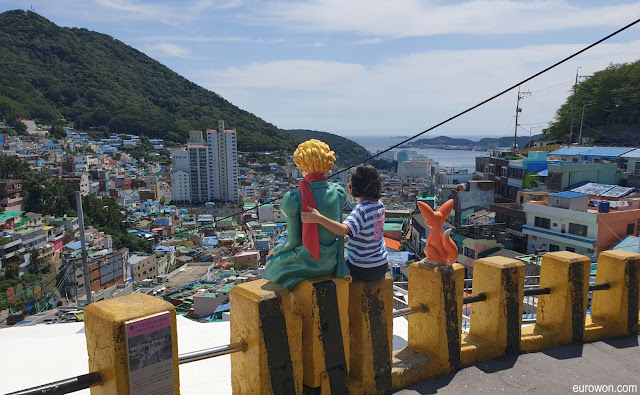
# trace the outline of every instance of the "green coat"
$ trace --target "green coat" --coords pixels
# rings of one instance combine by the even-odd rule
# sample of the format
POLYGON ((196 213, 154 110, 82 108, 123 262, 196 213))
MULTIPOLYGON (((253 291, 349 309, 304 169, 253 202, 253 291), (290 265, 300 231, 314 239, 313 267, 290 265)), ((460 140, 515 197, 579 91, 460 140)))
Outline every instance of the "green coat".
MULTIPOLYGON (((302 243, 301 200, 301 194, 298 190, 289 192, 285 195, 281 202, 280 208, 287 218, 288 237, 285 243, 274 247, 273 258, 264 271, 263 278, 281 284, 291 291, 300 283, 305 280, 330 275, 337 277, 343 277, 350 273, 344 258, 344 237, 335 235, 319 224, 320 259, 316 261, 302 243)), ((317 209, 323 215, 338 222, 342 222, 342 211, 346 197, 345 189, 336 184, 331 184, 326 181, 316 181, 309 184, 315 198, 317 209)))

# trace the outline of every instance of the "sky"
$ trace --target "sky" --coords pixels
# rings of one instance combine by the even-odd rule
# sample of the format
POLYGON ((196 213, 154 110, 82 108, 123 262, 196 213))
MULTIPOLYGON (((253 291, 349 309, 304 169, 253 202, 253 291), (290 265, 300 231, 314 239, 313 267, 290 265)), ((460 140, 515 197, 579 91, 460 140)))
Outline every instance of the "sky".
MULTIPOLYGON (((320 130, 344 136, 402 136, 416 134, 517 83, 640 17, 640 1, 544 0, 519 1, 505 0, 310 0, 182 0, 178 1, 124 0, 0 0, 0 10, 31 9, 60 26, 84 28, 113 36, 154 59, 202 87, 214 91, 237 106, 281 128, 320 130)), ((532 93, 521 100, 518 134, 538 133, 553 120, 557 109, 571 94, 577 71, 581 80, 613 63, 635 62, 640 52, 639 24, 520 87, 532 93)), ((431 132, 427 136, 513 136, 517 91, 513 91, 431 132)))

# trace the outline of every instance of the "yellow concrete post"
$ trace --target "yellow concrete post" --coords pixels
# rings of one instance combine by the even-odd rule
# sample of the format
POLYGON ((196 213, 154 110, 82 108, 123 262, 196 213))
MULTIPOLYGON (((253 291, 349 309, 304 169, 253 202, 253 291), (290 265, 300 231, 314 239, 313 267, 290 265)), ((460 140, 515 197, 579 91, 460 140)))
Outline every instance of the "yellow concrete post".
POLYGON ((349 283, 341 278, 323 277, 304 281, 291 292, 292 311, 301 317, 302 323, 302 350, 303 382, 306 387, 313 388, 322 388, 323 393, 341 393, 345 390, 349 356, 349 319, 348 315, 349 297, 349 283))
POLYGON ((408 347, 394 353, 392 372, 393 388, 398 389, 440 374, 458 370, 461 365, 460 350, 464 271, 460 264, 447 265, 421 262, 412 264, 409 269, 409 288, 408 299, 409 307, 418 307, 425 304, 428 313, 418 313, 408 316, 408 347))
POLYGON ((302 394, 302 331, 300 318, 292 313, 289 291, 281 285, 265 280, 257 280, 234 286, 230 291, 231 319, 231 343, 241 342, 245 344, 247 351, 231 354, 231 375, 233 392, 239 394, 302 394))
POLYGON ((589 277, 591 260, 585 256, 566 251, 547 253, 542 257, 540 280, 540 288, 550 288, 550 294, 538 296, 536 325, 522 328, 521 350, 527 352, 553 347, 562 344, 573 342, 582 342, 584 338, 586 309, 587 310, 589 277))
POLYGON ((143 294, 134 294, 98 302, 88 305, 84 313, 85 328, 90 371, 100 373, 102 384, 91 388, 91 394, 120 394, 124 395, 153 394, 179 394, 178 350, 177 346, 176 315, 173 305, 160 299, 143 294))
POLYGON ((591 316, 587 318, 585 340, 592 341, 605 337, 618 336, 624 336, 638 331, 638 291, 640 280, 640 255, 622 250, 611 250, 600 253, 598 260, 596 278, 596 284, 609 284, 610 288, 606 290, 593 291, 592 299, 591 316))
POLYGON ((520 350, 520 340, 524 290, 525 264, 519 260, 501 257, 493 257, 476 260, 474 264, 473 281, 473 295, 483 294, 486 298, 484 301, 473 303, 471 307, 470 326, 469 334, 462 337, 462 365, 469 365, 476 362, 491 359, 505 354, 518 354, 520 350))
POLYGON ((359 394, 388 393, 392 390, 391 369, 393 330, 393 280, 388 274, 383 280, 369 282, 355 281, 350 285, 349 304, 349 310, 350 354, 350 365, 348 382, 349 394, 359 394))

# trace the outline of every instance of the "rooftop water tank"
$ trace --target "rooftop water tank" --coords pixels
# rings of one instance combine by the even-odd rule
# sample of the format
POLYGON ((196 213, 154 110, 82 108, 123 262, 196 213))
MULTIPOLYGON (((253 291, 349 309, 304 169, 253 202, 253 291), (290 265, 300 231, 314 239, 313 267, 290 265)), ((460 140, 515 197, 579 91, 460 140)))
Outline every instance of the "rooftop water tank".
POLYGON ((608 201, 601 201, 598 206, 598 212, 601 213, 608 213, 610 210, 610 202, 608 201))

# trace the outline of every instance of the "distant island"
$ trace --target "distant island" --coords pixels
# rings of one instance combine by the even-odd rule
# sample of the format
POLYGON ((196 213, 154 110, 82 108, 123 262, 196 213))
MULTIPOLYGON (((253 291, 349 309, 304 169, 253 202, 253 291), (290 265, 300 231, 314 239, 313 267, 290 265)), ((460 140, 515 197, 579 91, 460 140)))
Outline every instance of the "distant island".
MULTIPOLYGON (((475 150, 483 150, 510 147, 513 145, 514 137, 484 138, 478 141, 474 141, 463 138, 455 138, 443 136, 431 138, 425 138, 403 144, 400 148, 439 149, 475 150)), ((534 142, 540 139, 543 135, 539 134, 534 136, 523 136, 517 137, 517 141, 518 147, 524 148, 530 141, 534 142)))

